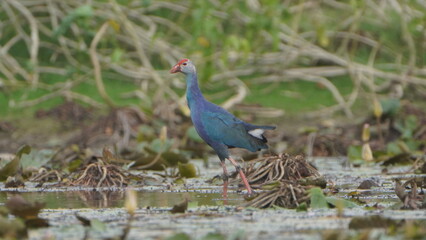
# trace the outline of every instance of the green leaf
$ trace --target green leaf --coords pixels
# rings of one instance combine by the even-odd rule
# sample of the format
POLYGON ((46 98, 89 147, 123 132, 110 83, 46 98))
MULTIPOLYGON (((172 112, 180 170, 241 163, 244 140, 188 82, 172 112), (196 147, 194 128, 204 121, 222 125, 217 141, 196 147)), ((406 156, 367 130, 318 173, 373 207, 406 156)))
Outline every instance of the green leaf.
POLYGON ((123 50, 119 48, 115 48, 112 54, 111 55, 111 60, 113 63, 117 63, 121 61, 123 54, 124 56, 124 52, 123 50))
POLYGON ((93 15, 93 10, 91 6, 89 5, 84 5, 77 8, 64 18, 59 26, 53 33, 53 37, 56 38, 65 34, 70 27, 73 22, 75 22, 76 19, 86 17, 92 17, 93 15))
POLYGON ((104 231, 106 230, 106 226, 105 223, 97 219, 92 219, 91 221, 90 219, 90 224, 92 228, 93 229, 97 231, 104 231))
POLYGON ((52 150, 48 149, 43 149, 41 150, 34 150, 28 153, 28 154, 21 157, 21 166, 25 169, 29 167, 39 168, 48 163, 56 152, 52 150))
POLYGON ((184 233, 179 233, 175 234, 171 236, 166 238, 166 240, 191 240, 190 236, 184 233))
POLYGON ((209 233, 200 239, 205 240, 225 240, 226 238, 225 236, 219 233, 209 233))
POLYGON ((402 152, 396 141, 392 141, 394 142, 389 142, 386 146, 386 151, 388 154, 395 155, 402 153, 402 152))
POLYGON ((18 150, 14 159, 7 164, 1 169, 0 170, 0 181, 2 181, 6 180, 9 176, 13 176, 18 170, 20 166, 21 158, 23 154, 29 154, 31 151, 31 147, 27 145, 24 145, 18 150))
POLYGON ((187 163, 189 162, 188 158, 184 155, 183 154, 170 151, 168 151, 163 153, 162 153, 161 157, 166 161, 169 166, 175 166, 179 163, 187 163))
POLYGON ((76 17, 89 17, 93 16, 93 10, 91 5, 85 4, 87 5, 83 5, 75 9, 71 14, 72 15, 76 17))
POLYGON ((196 171, 196 170, 195 166, 191 163, 178 163, 178 167, 180 176, 183 177, 189 178, 193 178, 197 176, 196 171))
POLYGON ((326 199, 321 189, 316 187, 315 188, 311 188, 309 191, 310 199, 310 207, 315 209, 320 208, 328 208, 328 204, 326 199))
POLYGON ((168 139, 164 140, 164 141, 158 138, 152 141, 150 145, 150 149, 157 153, 161 153, 165 152, 169 150, 173 144, 173 140, 172 139, 168 139))
POLYGON ((362 146, 349 146, 348 151, 348 159, 349 159, 351 163, 358 164, 364 163, 364 161, 362 159, 362 146))
POLYGON ((360 207, 360 206, 353 202, 345 199, 332 196, 330 197, 325 197, 327 202, 332 205, 335 206, 336 206, 340 203, 339 202, 344 205, 342 206, 345 208, 353 208, 360 207))
POLYGON ((306 212, 308 208, 307 204, 305 203, 307 202, 304 202, 300 204, 296 209, 297 212, 306 212))
POLYGON ((380 102, 382 106, 383 114, 394 116, 396 115, 400 108, 400 100, 398 99, 392 98, 390 99, 385 99, 380 101, 380 102))

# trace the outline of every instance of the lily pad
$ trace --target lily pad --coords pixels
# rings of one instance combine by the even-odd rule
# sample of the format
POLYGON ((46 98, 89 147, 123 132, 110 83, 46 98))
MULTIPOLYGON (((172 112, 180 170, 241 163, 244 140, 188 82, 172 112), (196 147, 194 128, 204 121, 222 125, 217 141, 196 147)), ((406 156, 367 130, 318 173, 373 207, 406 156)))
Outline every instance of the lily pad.
POLYGON ((320 208, 329 208, 327 200, 322 191, 320 188, 315 187, 308 190, 310 197, 310 207, 315 209, 320 208))
POLYGON ((191 163, 178 163, 178 167, 180 176, 183 177, 189 178, 193 178, 197 176, 197 172, 195 166, 191 163))

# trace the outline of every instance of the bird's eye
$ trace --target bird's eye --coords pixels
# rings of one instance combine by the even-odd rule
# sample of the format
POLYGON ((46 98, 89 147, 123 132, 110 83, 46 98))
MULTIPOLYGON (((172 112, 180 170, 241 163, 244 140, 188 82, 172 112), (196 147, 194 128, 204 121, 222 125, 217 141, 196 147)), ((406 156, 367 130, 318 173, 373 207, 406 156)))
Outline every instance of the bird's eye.
POLYGON ((185 66, 188 64, 185 62, 182 64, 185 66))

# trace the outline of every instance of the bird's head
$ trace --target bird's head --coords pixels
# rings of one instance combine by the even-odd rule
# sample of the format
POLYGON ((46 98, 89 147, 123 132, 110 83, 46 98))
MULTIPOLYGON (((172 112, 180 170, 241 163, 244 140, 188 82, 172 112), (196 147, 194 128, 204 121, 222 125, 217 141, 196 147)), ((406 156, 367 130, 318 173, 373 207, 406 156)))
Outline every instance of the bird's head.
POLYGON ((170 73, 175 73, 180 72, 186 74, 195 73, 196 71, 195 67, 192 62, 188 59, 182 59, 174 66, 173 67, 170 71, 170 73))

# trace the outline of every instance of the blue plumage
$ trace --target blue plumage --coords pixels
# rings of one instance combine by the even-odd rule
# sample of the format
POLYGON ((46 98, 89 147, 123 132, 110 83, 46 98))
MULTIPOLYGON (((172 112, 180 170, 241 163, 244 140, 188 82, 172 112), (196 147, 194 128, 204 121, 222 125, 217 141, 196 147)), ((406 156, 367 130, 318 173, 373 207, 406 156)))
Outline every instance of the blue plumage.
POLYGON ((188 105, 191 111, 191 118, 196 129, 201 138, 214 149, 220 159, 226 176, 226 169, 223 163, 225 159, 229 159, 236 167, 245 183, 250 194, 252 189, 246 183, 245 176, 242 172, 238 164, 229 155, 228 149, 233 147, 244 148, 253 152, 268 148, 266 138, 262 135, 264 130, 274 130, 275 126, 257 126, 244 122, 222 108, 206 100, 203 96, 198 86, 197 74, 195 67, 189 59, 183 59, 176 64, 170 71, 172 73, 181 72, 186 75, 187 87, 187 99, 188 105))

